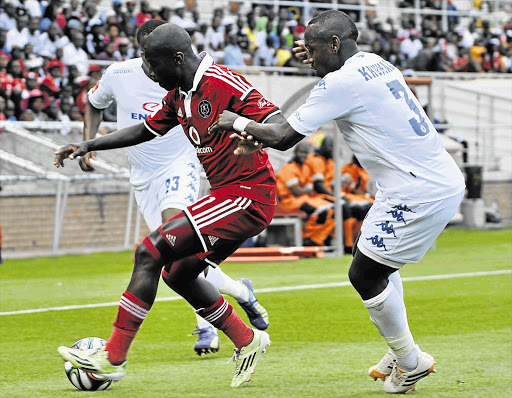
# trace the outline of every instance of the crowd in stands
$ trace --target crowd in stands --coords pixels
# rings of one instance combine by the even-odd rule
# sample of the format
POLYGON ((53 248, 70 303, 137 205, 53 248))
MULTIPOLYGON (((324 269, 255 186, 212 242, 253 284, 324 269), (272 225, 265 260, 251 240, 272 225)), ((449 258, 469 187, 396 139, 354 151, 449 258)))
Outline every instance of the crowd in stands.
MULTIPOLYGON (((105 68, 104 61, 122 61, 139 55, 135 35, 137 28, 148 19, 157 18, 169 21, 186 29, 190 32, 196 52, 205 50, 212 54, 216 61, 234 68, 247 65, 305 67, 293 57, 291 49, 295 40, 303 38, 307 21, 319 8, 307 14, 302 7, 282 7, 276 15, 272 7, 253 5, 242 13, 238 2, 229 2, 226 8, 215 9, 210 21, 205 22, 194 1, 168 3, 174 7, 154 8, 149 1, 113 0, 110 7, 100 7, 97 0, 5 0, 0 3, 0 120, 45 121, 81 121, 87 98, 87 91, 97 83, 105 68)), ((440 15, 423 16, 420 30, 414 25, 414 15, 404 17, 398 22, 390 18, 382 22, 373 10, 365 13, 364 26, 359 22, 361 48, 378 53, 401 69, 436 71, 512 72, 512 16, 510 6, 501 12, 498 26, 492 26, 494 20, 477 15, 466 25, 455 15, 449 16, 449 31, 442 31, 440 15)), ((422 7, 440 7, 441 2, 437 0, 421 0, 422 7)), ((409 7, 415 4, 410 0, 398 0, 399 7, 409 7)), ((361 20, 359 11, 345 10, 357 21, 361 20)), ((483 10, 487 3, 475 0, 475 6, 483 10)), ((456 11, 456 7, 448 0, 449 8, 456 11)), ((347 0, 339 3, 360 3, 347 0)))

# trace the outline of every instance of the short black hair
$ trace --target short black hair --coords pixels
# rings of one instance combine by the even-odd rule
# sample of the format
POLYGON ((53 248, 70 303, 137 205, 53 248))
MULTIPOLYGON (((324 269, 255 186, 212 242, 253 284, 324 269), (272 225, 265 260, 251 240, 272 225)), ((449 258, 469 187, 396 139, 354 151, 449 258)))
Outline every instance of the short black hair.
POLYGON ((320 31, 332 33, 332 29, 336 30, 337 34, 341 35, 346 38, 356 41, 359 33, 354 21, 345 13, 339 10, 332 9, 320 13, 313 18, 311 20, 307 26, 316 25, 320 26, 320 31))
POLYGON ((145 36, 150 34, 155 29, 161 25, 162 25, 168 22, 158 19, 151 19, 142 24, 137 31, 137 43, 141 44, 141 39, 145 36))

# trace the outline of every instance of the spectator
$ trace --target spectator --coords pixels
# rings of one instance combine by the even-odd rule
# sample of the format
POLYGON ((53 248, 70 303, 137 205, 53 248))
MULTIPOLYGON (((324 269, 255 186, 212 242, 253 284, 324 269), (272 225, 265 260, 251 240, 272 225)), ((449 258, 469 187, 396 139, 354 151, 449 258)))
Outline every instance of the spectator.
POLYGON ((89 21, 88 32, 85 39, 86 41, 85 48, 87 52, 91 58, 96 58, 97 54, 101 53, 104 49, 105 44, 107 39, 104 34, 104 28, 102 23, 99 18, 95 18, 89 21))
POLYGON ((267 37, 266 41, 264 46, 258 48, 256 52, 254 57, 253 64, 259 66, 273 66, 277 65, 276 51, 273 46, 273 40, 271 37, 267 37))
POLYGON ((27 99, 23 100, 21 106, 23 111, 20 117, 20 120, 25 121, 48 121, 48 116, 44 113, 44 109, 48 106, 50 102, 48 96, 44 93, 37 89, 33 89, 30 95, 27 99))
POLYGON ((25 88, 22 90, 21 97, 22 100, 28 98, 33 90, 38 88, 39 83, 38 80, 39 76, 37 73, 33 72, 29 72, 25 74, 25 88))
POLYGON ((295 62, 295 58, 292 53, 287 44, 287 38, 284 36, 280 36, 280 47, 276 50, 277 66, 285 67, 298 66, 295 62))
POLYGON ((82 33, 78 32, 74 34, 70 43, 63 47, 63 55, 62 60, 66 66, 72 65, 76 65, 81 75, 87 74, 88 70, 88 62, 89 58, 83 48, 84 42, 84 37, 82 33))
POLYGON ((45 53, 56 54, 57 49, 61 48, 69 42, 69 39, 63 35, 62 30, 56 22, 52 22, 49 27, 48 31, 41 33, 40 42, 40 47, 39 54, 45 53))
MULTIPOLYGON (((310 181, 313 185, 315 194, 329 201, 334 202, 333 180, 335 173, 335 166, 332 154, 333 148, 333 140, 328 135, 320 138, 320 146, 315 152, 308 155, 305 161, 305 167, 310 170, 307 172, 310 177, 310 181)), ((344 238, 345 251, 351 254, 356 235, 354 229, 363 220, 371 205, 370 201, 352 200, 342 193, 343 198, 342 202, 342 206, 344 238)))
POLYGON ((407 64, 408 68, 412 69, 416 71, 438 71, 440 63, 440 55, 439 48, 434 46, 436 42, 434 38, 428 38, 426 47, 421 49, 418 53, 414 58, 409 60, 407 64))
POLYGON ((192 29, 190 30, 195 30, 197 26, 195 22, 185 17, 185 4, 182 0, 175 5, 174 11, 174 15, 171 17, 169 22, 173 24, 183 28, 187 30, 192 29))
POLYGON ((107 43, 106 44, 103 51, 99 54, 98 53, 97 59, 102 60, 116 60, 115 56, 116 46, 115 42, 111 41, 107 43))
POLYGON ((400 43, 398 39, 392 39, 390 43, 390 48, 388 56, 389 58, 389 62, 390 62, 399 69, 402 70, 406 67, 406 57, 401 53, 400 48, 400 43))
POLYGON ((7 99, 5 108, 4 113, 6 119, 4 120, 9 121, 15 121, 17 120, 16 115, 16 107, 14 103, 11 99, 7 99))
POLYGON ((241 48, 238 44, 238 40, 236 34, 231 34, 228 38, 228 44, 224 50, 224 65, 231 67, 241 67, 245 66, 245 64, 241 48))
POLYGON ((41 33, 39 29, 40 21, 41 23, 41 18, 37 17, 31 17, 29 20, 28 26, 21 31, 21 34, 25 36, 26 44, 30 44, 33 46, 35 54, 38 54, 42 47, 41 33))
POLYGON ((482 64, 483 60, 483 56, 487 51, 486 47, 483 46, 483 39, 476 39, 474 45, 469 49, 470 57, 470 71, 477 72, 484 72, 482 64))
POLYGON ((64 71, 64 66, 61 62, 54 59, 48 65, 47 71, 47 75, 43 79, 40 84, 39 89, 50 96, 50 97, 55 99, 60 97, 60 85, 62 80, 62 76, 64 71))
POLYGON ((309 216, 303 228, 303 237, 305 246, 320 246, 324 245, 333 232, 335 227, 334 214, 332 202, 325 199, 319 196, 312 196, 313 189, 313 185, 308 182, 309 176, 309 169, 304 166, 305 160, 309 153, 311 148, 307 142, 303 142, 294 147, 294 157, 282 167, 278 172, 276 176, 276 186, 280 203, 283 208, 290 211, 299 210, 303 211, 309 216))
POLYGON ((243 52, 244 52, 248 51, 249 47, 249 41, 247 36, 243 18, 239 17, 237 20, 235 34, 237 38, 237 43, 243 52))
POLYGON ((451 69, 456 72, 468 72, 469 68, 469 51, 466 47, 460 46, 459 46, 457 50, 457 54, 451 61, 451 69))
POLYGON ((193 43, 195 47, 195 50, 197 54, 203 51, 210 53, 212 53, 208 36, 207 37, 208 25, 206 24, 201 24, 196 32, 192 35, 193 43))
POLYGON ((140 10, 135 16, 135 23, 137 27, 139 27, 145 22, 151 19, 152 19, 151 9, 148 2, 145 0, 141 0, 140 5, 140 10))
POLYGON ((412 29, 408 38, 404 39, 401 44, 401 53, 408 59, 413 59, 423 47, 423 45, 419 39, 420 32, 416 29, 412 29))
POLYGON ((11 57, 8 53, 4 51, 0 51, 0 70, 6 70, 8 64, 11 59, 11 57))
POLYGON ((222 58, 223 54, 224 42, 225 44, 224 35, 224 28, 221 24, 221 16, 215 16, 212 21, 212 25, 207 28, 206 37, 210 47, 213 52, 214 60, 217 59, 222 58))
POLYGON ((16 9, 14 3, 9 2, 5 2, 5 3, 0 11, 0 28, 9 31, 13 30, 17 30, 17 19, 15 18, 16 14, 16 9))
POLYGON ((135 56, 135 52, 129 40, 125 37, 121 37, 118 41, 118 45, 117 49, 114 53, 114 58, 118 61, 122 61, 130 59, 134 57, 135 56))
POLYGON ((248 26, 246 29, 245 33, 247 37, 248 41, 248 49, 251 54, 254 54, 256 50, 258 47, 257 34, 256 23, 255 19, 251 17, 252 18, 248 18, 248 26))
POLYGON ((11 29, 8 30, 6 41, 6 47, 12 51, 12 48, 16 46, 20 48, 23 48, 27 42, 26 36, 22 33, 28 25, 29 21, 29 17, 26 15, 21 15, 17 17, 17 28, 11 29))

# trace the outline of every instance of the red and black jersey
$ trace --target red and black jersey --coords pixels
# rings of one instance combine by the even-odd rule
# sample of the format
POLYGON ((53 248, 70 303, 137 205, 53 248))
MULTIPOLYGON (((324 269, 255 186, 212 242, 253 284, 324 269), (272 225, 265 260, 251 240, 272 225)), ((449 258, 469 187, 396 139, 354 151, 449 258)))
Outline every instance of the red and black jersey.
POLYGON ((223 66, 215 64, 207 53, 200 53, 202 60, 196 73, 192 89, 188 93, 178 89, 171 90, 164 99, 162 108, 144 121, 146 127, 156 135, 163 135, 176 125, 181 124, 186 135, 196 149, 197 155, 205 171, 213 191, 224 189, 231 194, 246 197, 264 203, 275 204, 275 174, 266 152, 262 150, 246 156, 238 156, 233 153, 237 146, 237 141, 229 138, 232 131, 218 131, 209 133, 208 129, 218 118, 224 110, 228 110, 258 122, 264 122, 269 118, 281 112, 278 107, 267 100, 242 76, 223 66))

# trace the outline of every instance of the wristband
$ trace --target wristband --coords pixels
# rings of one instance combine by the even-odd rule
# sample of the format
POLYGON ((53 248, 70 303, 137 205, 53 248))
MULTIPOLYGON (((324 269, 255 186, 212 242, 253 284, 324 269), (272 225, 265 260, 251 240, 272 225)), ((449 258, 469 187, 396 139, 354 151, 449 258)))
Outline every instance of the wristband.
POLYGON ((233 129, 239 132, 244 132, 246 127, 252 120, 241 116, 239 116, 233 123, 233 129))

